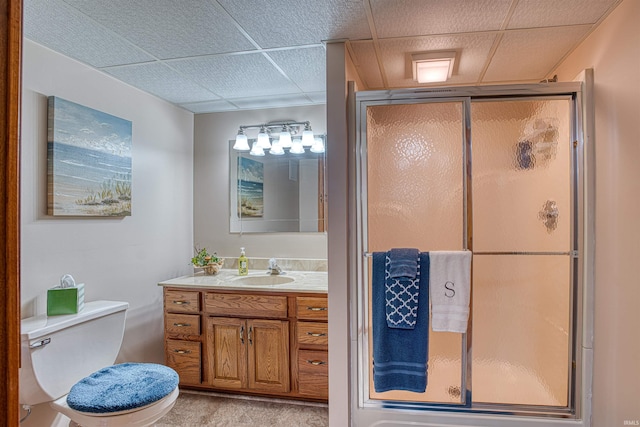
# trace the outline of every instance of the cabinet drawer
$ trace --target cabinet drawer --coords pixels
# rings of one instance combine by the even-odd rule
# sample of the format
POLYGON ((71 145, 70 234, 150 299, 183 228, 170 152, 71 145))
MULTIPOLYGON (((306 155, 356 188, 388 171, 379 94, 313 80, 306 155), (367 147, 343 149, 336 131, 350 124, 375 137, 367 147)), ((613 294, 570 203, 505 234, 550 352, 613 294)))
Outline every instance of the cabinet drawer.
POLYGON ((298 359, 299 381, 299 394, 322 398, 328 398, 328 353, 325 351, 316 351, 300 350, 298 359))
POLYGON ((180 383, 185 384, 201 384, 201 346, 200 342, 189 341, 168 339, 166 342, 166 361, 167 365, 175 370, 179 374, 180 383))
POLYGON ((199 300, 199 292, 194 291, 165 290, 164 299, 165 311, 175 312, 192 313, 200 311, 199 300))
POLYGON ((318 320, 328 320, 328 310, 327 297, 305 297, 301 296, 296 298, 297 319, 318 320))
POLYGON ((328 346, 328 323, 312 322, 297 322, 297 338, 298 342, 301 346, 308 345, 315 345, 328 346))
POLYGON ((246 317, 260 317, 283 318, 287 317, 287 296, 260 295, 256 294, 226 294, 211 292, 206 292, 204 304, 206 312, 217 316, 224 315, 246 317))
POLYGON ((200 315, 194 314, 185 314, 165 313, 165 330, 168 335, 200 335, 200 315))

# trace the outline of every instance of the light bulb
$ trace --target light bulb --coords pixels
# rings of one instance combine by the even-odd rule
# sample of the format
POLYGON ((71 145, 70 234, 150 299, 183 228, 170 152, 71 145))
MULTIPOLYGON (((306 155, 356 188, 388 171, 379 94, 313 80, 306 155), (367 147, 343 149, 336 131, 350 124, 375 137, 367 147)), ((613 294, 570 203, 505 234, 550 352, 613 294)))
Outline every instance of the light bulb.
POLYGON ((246 151, 250 150, 250 148, 248 144, 248 140, 242 129, 238 132, 238 133, 236 137, 235 143, 233 147, 234 150, 242 151, 246 151))
POLYGON ((274 142, 271 146, 269 153, 273 155, 284 155, 285 153, 281 145, 278 143, 274 141, 274 142))
POLYGON ((304 130, 302 133, 302 145, 306 147, 310 147, 313 145, 314 141, 314 136, 312 131, 310 130, 304 130))
POLYGON ((265 156, 265 154, 263 148, 256 142, 254 142, 252 146, 251 150, 249 154, 255 156, 265 156))
POLYGON ((304 154, 305 151, 301 139, 298 138, 293 141, 291 146, 290 153, 295 154, 304 154))
POLYGON ((271 144, 269 140, 269 137, 267 133, 265 127, 261 128, 260 132, 257 137, 257 141, 260 146, 264 149, 268 149, 271 148, 271 144))
POLYGON ((314 144, 311 146, 310 151, 314 153, 324 153, 325 151, 325 147, 322 139, 318 137, 317 136, 314 140, 314 144))
POLYGON ((283 148, 290 148, 292 144, 292 141, 290 132, 285 129, 283 129, 283 130, 280 134, 280 143, 283 148))

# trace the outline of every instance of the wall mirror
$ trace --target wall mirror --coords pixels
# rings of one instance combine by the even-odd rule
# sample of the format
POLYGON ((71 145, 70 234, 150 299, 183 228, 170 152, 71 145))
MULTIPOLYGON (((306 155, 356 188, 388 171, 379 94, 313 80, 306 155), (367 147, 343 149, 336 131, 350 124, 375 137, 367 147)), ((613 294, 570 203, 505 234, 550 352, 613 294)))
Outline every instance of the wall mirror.
MULTIPOLYGON (((325 153, 314 153, 307 149, 303 154, 293 154, 288 151, 280 155, 272 155, 267 151, 264 155, 256 156, 246 151, 237 151, 232 148, 235 143, 233 139, 229 142, 230 164, 230 233, 314 232, 324 232, 326 228, 327 199, 325 177, 325 153)), ((325 135, 315 136, 325 142, 325 135)), ((249 139, 249 146, 255 141, 249 139)))

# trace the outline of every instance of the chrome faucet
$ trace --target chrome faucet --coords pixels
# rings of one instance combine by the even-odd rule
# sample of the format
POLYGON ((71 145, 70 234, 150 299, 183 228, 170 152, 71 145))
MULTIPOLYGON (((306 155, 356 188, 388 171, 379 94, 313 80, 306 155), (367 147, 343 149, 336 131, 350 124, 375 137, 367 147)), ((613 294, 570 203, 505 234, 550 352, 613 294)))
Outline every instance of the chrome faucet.
POLYGON ((282 274, 282 269, 277 264, 277 262, 275 258, 271 258, 270 260, 269 258, 269 271, 268 273, 272 275, 277 275, 282 274))

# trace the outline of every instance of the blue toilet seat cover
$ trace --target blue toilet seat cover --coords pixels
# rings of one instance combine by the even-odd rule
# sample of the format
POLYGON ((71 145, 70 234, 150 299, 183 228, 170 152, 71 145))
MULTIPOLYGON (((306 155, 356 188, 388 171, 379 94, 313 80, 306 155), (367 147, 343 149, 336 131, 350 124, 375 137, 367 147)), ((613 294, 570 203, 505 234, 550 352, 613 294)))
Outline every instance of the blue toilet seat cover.
POLYGON ((91 413, 109 413, 139 408, 155 402, 170 394, 177 387, 179 380, 178 374, 172 369, 163 365, 148 363, 124 363, 111 366, 100 370, 81 380, 72 387, 67 397, 67 404, 74 410, 91 413))

